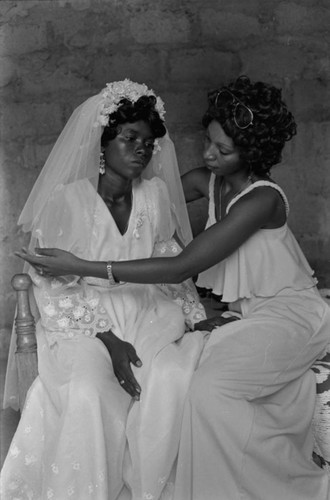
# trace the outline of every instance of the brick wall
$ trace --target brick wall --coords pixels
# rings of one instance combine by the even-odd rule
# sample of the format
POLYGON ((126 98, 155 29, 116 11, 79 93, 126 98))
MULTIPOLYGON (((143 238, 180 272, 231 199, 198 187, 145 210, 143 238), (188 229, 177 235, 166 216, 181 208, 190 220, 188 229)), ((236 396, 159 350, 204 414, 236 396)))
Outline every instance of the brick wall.
MULTIPOLYGON (((275 170, 274 177, 284 186, 291 202, 292 211, 290 223, 323 286, 330 286, 330 213, 329 206, 330 184, 330 70, 329 47, 330 5, 327 0, 89 0, 29 0, 11 1, 1 0, 0 5, 0 95, 1 102, 0 237, 1 286, 0 291, 0 328, 11 324, 15 300, 10 285, 11 276, 22 269, 21 263, 12 253, 27 241, 15 223, 31 188, 55 140, 73 109, 87 97, 99 91, 106 82, 128 77, 152 87, 166 102, 168 127, 176 144, 180 166, 182 172, 201 164, 202 133, 199 121, 206 107, 206 91, 244 73, 255 79, 270 81, 283 88, 284 95, 298 122, 298 136, 288 145, 282 165, 275 170)), ((201 226, 206 204, 199 203, 189 208, 197 231, 201 226)))

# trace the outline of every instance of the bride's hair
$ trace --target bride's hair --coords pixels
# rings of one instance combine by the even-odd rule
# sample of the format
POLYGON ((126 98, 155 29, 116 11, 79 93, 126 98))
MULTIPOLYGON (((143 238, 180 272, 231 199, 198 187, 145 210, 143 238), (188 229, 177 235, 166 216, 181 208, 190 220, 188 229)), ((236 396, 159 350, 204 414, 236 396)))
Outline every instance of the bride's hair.
POLYGON ((125 98, 122 99, 116 111, 109 115, 108 125, 105 126, 101 139, 101 145, 106 147, 106 144, 117 136, 119 126, 125 123, 133 123, 142 120, 149 124, 150 127, 155 138, 162 138, 166 133, 166 129, 164 123, 156 109, 156 98, 152 95, 148 96, 146 95, 141 97, 134 103, 125 98))

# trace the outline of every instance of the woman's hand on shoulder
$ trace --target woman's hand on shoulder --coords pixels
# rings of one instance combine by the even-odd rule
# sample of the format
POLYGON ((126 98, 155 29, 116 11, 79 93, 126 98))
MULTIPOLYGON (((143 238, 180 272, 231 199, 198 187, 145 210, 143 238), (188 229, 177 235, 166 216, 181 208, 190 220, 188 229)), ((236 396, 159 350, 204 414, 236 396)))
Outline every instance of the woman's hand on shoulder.
POLYGON ((208 197, 209 187, 210 171, 205 167, 198 167, 200 168, 195 168, 189 171, 181 177, 182 184, 186 201, 187 202, 196 200, 203 197, 208 197))
POLYGON ((71 253, 66 251, 54 248, 36 248, 34 253, 31 252, 24 248, 21 249, 23 250, 15 252, 15 255, 21 258, 34 267, 39 274, 47 276, 51 276, 78 275, 82 275, 81 271, 83 260, 77 257, 71 253))

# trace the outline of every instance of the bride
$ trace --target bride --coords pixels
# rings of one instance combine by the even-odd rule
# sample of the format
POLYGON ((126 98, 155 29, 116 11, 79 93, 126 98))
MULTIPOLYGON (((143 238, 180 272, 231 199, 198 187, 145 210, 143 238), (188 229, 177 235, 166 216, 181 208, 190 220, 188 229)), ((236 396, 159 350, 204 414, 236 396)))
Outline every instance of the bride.
MULTIPOLYGON (((179 285, 158 285, 122 284, 112 288, 107 280, 69 276, 56 279, 30 268, 35 298, 40 316, 37 326, 39 375, 33 384, 2 470, 1 481, 1 499, 75 500, 160 499, 171 493, 171 477, 177 453, 184 397, 203 345, 203 333, 192 332, 194 323, 204 319, 205 315, 191 280, 179 285)), ((97 95, 90 98, 75 110, 55 145, 32 191, 19 220, 25 231, 31 231, 31 250, 37 245, 59 247, 91 260, 121 260, 176 255, 181 249, 177 241, 185 243, 191 238, 187 217, 174 148, 165 128, 163 101, 144 85, 126 80, 109 84, 97 95)), ((6 400, 16 402, 13 358, 7 371, 6 400)))

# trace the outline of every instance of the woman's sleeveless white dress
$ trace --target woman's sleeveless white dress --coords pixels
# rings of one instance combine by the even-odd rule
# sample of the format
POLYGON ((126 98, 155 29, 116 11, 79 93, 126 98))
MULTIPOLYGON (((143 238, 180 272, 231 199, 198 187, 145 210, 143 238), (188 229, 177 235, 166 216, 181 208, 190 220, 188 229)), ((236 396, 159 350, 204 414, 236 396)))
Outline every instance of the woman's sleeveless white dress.
MULTIPOLYGON (((330 498, 328 473, 312 461, 313 444, 312 421, 315 405, 315 375, 310 368, 325 350, 330 339, 330 310, 318 293, 312 271, 288 226, 284 224, 281 228, 259 230, 228 258, 200 275, 197 284, 212 289, 241 314, 242 319, 213 330, 203 352, 199 366, 193 377, 184 411, 174 499, 179 500, 326 500, 330 498)), ((250 186, 233 199, 227 210, 248 192, 261 186, 269 186, 278 191, 288 209, 286 198, 282 190, 272 182, 260 181, 250 186)), ((215 176, 211 175, 209 225, 215 223, 213 189, 215 176)))

